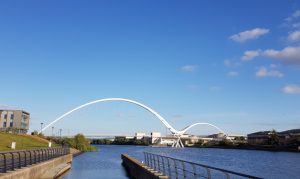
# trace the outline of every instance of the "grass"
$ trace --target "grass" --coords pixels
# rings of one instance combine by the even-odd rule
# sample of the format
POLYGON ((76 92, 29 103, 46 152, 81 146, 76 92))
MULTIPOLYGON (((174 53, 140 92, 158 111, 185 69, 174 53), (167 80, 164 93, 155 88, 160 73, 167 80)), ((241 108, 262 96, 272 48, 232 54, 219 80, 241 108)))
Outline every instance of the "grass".
POLYGON ((0 151, 9 151, 14 149, 11 149, 11 144, 12 142, 16 142, 16 150, 28 149, 37 148, 48 147, 48 141, 45 139, 41 138, 37 136, 34 136, 22 134, 16 134, 4 133, 0 133, 0 151))

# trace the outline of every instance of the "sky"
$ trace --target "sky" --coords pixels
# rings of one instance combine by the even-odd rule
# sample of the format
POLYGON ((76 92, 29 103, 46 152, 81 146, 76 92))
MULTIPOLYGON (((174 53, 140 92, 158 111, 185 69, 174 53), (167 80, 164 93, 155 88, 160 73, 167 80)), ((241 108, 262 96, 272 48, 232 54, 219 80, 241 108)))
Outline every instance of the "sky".
MULTIPOLYGON (((108 0, 72 1, 65 0, 43 1, 12 1, 0 1, 0 61, 1 65, 0 104, 21 108, 31 113, 30 131, 39 130, 42 123, 47 124, 66 112, 80 105, 94 100, 113 97, 129 98, 147 105, 157 111, 173 126, 178 130, 196 122, 208 122, 216 125, 230 134, 245 134, 258 131, 275 129, 279 131, 300 127, 300 2, 295 0, 262 1, 258 0, 202 1, 193 0, 189 1, 108 0)), ((61 128, 64 135, 73 134, 80 132, 86 134, 132 134, 136 132, 145 132, 158 131, 168 133, 160 121, 146 111, 134 105, 123 102, 108 102, 96 104, 75 112, 54 124, 54 134, 61 128)), ((195 134, 207 134, 219 132, 206 126, 198 126, 188 132, 195 134)), ((50 127, 45 133, 52 134, 50 127)))

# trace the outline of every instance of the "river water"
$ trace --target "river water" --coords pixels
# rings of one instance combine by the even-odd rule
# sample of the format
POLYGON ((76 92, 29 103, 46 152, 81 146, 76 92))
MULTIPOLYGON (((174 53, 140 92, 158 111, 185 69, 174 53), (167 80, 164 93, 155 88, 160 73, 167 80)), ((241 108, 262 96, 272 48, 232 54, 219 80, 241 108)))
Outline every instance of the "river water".
POLYGON ((300 179, 300 153, 280 152, 259 151, 253 150, 220 149, 206 148, 190 148, 178 149, 167 147, 160 148, 144 146, 128 146, 106 145, 97 145, 98 151, 94 152, 84 153, 74 158, 71 169, 67 174, 62 177, 65 179, 82 179, 105 178, 124 179, 128 178, 124 169, 121 163, 121 154, 126 153, 141 160, 144 160, 143 155, 144 151, 173 157, 207 165, 221 168, 264 178, 277 179, 300 179))

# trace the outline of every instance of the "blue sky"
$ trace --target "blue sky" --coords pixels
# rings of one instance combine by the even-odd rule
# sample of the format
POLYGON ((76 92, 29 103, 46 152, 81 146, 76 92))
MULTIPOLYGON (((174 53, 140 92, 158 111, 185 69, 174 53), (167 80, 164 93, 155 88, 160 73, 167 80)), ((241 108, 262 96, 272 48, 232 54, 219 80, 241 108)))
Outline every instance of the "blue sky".
MULTIPOLYGON (((40 129, 40 122, 47 124, 65 112, 79 105, 93 100, 111 97, 120 97, 133 99, 148 105, 165 117, 175 127, 180 129, 194 122, 210 122, 231 133, 245 134, 256 131, 273 129, 280 130, 300 127, 300 3, 294 0, 264 1, 239 1, 81 1, 1 1, 0 6, 0 49, 1 75, 0 104, 20 107, 30 112, 32 117, 30 130, 40 129)), ((64 133, 132 134, 136 131, 161 131, 165 130, 157 119, 138 107, 120 102, 113 102, 94 105, 77 112, 55 124, 55 130, 62 128, 64 133)), ((197 127, 190 132, 200 134, 217 132, 205 127, 197 127)))

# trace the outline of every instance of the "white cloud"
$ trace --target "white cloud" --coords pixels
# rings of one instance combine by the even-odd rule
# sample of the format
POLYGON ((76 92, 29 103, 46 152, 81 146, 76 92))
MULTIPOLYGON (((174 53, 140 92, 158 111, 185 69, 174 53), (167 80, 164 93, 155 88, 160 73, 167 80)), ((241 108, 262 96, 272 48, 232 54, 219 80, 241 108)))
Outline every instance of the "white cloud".
POLYGON ((239 75, 239 73, 235 71, 231 71, 227 73, 227 76, 231 77, 235 77, 239 75))
POLYGON ((300 10, 298 10, 294 12, 292 16, 295 18, 296 18, 300 17, 300 10))
POLYGON ((270 30, 269 29, 259 28, 254 28, 256 29, 249 30, 235 34, 231 36, 230 35, 230 39, 236 42, 237 42, 241 43, 251 39, 256 39, 263 35, 268 34, 270 30))
MULTIPOLYGON (((273 69, 269 69, 265 67, 260 67, 256 72, 256 76, 259 77, 276 77, 280 78, 284 76, 284 74, 277 70, 273 69)), ((270 64, 271 68, 273 68, 275 67, 271 67, 273 66, 271 65, 270 64)))
POLYGON ((241 60, 246 61, 252 60, 254 58, 260 55, 261 50, 255 50, 251 51, 245 51, 243 57, 242 55, 241 60))
POLYGON ((291 84, 293 85, 287 85, 282 88, 282 92, 288 94, 300 94, 300 86, 299 85, 295 85, 291 84))
POLYGON ((198 66, 199 65, 186 65, 182 67, 181 70, 185 72, 195 72, 197 70, 198 66))
POLYGON ((295 23, 291 25, 293 26, 291 27, 296 28, 300 28, 300 23, 295 23))
POLYGON ((296 47, 292 46, 288 46, 281 50, 267 49, 269 50, 259 51, 248 51, 244 52, 244 55, 240 58, 243 60, 250 60, 256 57, 260 56, 264 56, 270 58, 276 59, 285 64, 289 64, 291 65, 293 64, 300 65, 300 46, 296 47))
POLYGON ((290 17, 289 17, 284 20, 288 21, 292 21, 297 18, 300 17, 300 10, 295 11, 290 17))
POLYGON ((232 60, 224 60, 224 65, 227 67, 234 68, 240 66, 240 63, 232 60))
POLYGON ((300 46, 298 47, 294 47, 290 46, 281 50, 277 50, 271 49, 266 50, 261 54, 264 56, 271 58, 277 59, 282 62, 286 64, 300 64, 300 46))
POLYGON ((289 33, 288 37, 288 41, 292 42, 299 41, 300 39, 300 30, 299 30, 297 31, 296 31, 289 33))

